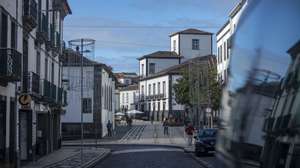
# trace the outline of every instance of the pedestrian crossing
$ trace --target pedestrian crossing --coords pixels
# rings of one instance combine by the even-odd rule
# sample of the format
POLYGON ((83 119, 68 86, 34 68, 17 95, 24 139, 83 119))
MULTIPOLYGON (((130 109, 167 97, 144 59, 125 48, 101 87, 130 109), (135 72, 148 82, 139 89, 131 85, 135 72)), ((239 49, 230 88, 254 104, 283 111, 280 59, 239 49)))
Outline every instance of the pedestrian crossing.
POLYGON ((125 143, 131 140, 139 140, 146 126, 147 125, 134 125, 136 126, 132 126, 132 127, 119 141, 119 143, 125 143))

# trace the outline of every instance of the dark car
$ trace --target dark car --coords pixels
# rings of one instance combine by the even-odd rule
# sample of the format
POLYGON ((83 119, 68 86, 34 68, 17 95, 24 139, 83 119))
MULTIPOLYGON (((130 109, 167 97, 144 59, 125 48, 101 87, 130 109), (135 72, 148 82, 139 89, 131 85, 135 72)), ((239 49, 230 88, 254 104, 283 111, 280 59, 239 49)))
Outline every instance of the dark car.
POLYGON ((203 129, 199 130, 194 138, 195 138, 195 154, 198 156, 205 154, 206 154, 211 151, 215 151, 216 138, 217 130, 218 129, 213 129, 209 128, 211 129, 203 129))

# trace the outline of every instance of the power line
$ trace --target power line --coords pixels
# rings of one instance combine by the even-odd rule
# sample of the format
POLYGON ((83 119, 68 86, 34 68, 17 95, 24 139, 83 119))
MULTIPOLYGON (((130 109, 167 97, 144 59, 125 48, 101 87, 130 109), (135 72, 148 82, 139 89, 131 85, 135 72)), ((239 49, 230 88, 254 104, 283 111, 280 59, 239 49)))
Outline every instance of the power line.
POLYGON ((191 28, 189 27, 203 29, 211 28, 216 29, 222 27, 218 25, 212 26, 191 26, 193 25, 185 26, 124 26, 106 25, 73 25, 69 24, 71 25, 64 25, 64 28, 72 28, 76 29, 81 28, 89 29, 100 28, 120 29, 170 29, 170 28, 174 29, 178 29, 191 28))

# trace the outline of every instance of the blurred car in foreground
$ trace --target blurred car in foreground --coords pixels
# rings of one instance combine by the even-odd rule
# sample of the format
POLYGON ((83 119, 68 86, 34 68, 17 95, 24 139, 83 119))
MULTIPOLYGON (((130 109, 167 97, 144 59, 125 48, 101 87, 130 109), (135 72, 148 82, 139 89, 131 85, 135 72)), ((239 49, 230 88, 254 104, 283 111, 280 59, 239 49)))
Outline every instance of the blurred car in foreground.
POLYGON ((207 128, 209 129, 202 129, 197 132, 196 136, 194 136, 195 140, 195 153, 198 157, 199 156, 206 154, 211 151, 215 151, 216 137, 217 133, 217 129, 207 128))
POLYGON ((300 168, 300 71, 300 0, 262 0, 260 1, 249 1, 240 19, 233 37, 230 41, 230 59, 229 78, 225 85, 222 102, 222 109, 216 149, 216 155, 222 168, 242 168, 246 167, 269 168, 300 168))

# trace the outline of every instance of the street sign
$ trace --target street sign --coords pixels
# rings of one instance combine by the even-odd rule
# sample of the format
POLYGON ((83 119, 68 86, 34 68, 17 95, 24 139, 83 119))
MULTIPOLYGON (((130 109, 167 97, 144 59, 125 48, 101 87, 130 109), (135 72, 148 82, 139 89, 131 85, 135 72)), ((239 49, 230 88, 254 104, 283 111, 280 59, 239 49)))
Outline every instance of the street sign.
POLYGON ((30 104, 32 100, 30 95, 24 94, 20 96, 18 100, 19 100, 19 102, 22 106, 26 106, 30 105, 30 104))

